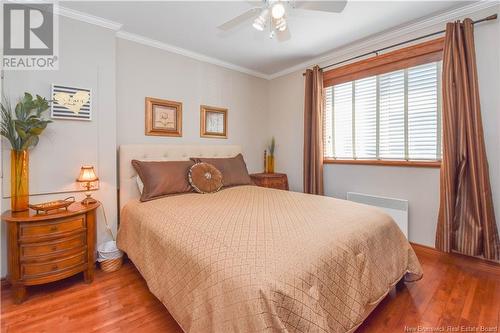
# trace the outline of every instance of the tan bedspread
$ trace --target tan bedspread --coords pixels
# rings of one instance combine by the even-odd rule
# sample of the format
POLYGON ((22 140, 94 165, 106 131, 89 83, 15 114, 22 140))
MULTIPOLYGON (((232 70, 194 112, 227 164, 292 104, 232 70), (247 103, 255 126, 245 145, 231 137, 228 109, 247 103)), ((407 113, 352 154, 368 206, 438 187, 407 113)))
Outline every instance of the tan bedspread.
POLYGON ((408 242, 391 218, 376 208, 331 198, 251 186, 241 186, 226 189, 214 194, 189 194, 174 196, 143 203, 132 201, 123 208, 117 246, 127 253, 147 282, 152 293, 158 297, 185 332, 346 332, 354 330, 397 281, 406 274, 407 281, 421 278, 420 265, 408 242))

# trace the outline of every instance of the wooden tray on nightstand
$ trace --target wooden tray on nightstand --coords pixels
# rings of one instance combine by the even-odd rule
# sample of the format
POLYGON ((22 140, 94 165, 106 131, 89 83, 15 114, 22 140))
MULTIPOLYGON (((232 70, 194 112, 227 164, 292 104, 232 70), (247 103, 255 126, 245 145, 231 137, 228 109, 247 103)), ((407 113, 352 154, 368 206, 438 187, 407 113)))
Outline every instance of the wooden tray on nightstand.
POLYGON ((40 214, 40 212, 45 213, 45 214, 53 210, 65 209, 67 210, 70 205, 75 202, 75 197, 70 197, 66 198, 63 200, 59 200, 42 203, 36 204, 30 204, 29 207, 30 208, 36 211, 36 214, 40 214))

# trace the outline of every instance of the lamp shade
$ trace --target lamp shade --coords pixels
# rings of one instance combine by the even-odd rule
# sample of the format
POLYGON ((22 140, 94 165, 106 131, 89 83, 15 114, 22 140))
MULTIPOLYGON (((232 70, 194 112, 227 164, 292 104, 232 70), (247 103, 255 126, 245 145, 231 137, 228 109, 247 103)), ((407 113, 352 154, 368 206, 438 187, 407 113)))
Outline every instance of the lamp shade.
POLYGON ((80 172, 79 176, 77 179, 78 182, 90 182, 97 181, 98 179, 98 177, 97 177, 93 166, 82 166, 80 172))

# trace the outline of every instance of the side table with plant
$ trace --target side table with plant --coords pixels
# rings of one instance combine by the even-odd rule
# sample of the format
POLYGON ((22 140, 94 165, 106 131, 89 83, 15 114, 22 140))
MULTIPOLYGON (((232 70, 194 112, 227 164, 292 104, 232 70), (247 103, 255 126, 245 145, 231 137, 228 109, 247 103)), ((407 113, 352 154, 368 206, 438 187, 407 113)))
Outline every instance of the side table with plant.
POLYGON ((51 121, 43 118, 42 113, 46 111, 49 107, 49 102, 44 98, 38 95, 34 99, 31 94, 25 93, 22 99, 13 108, 7 100, 0 104, 1 108, 1 122, 0 135, 4 137, 10 142, 11 148, 11 210, 15 212, 27 210, 29 202, 29 150, 38 144, 40 135, 51 121))

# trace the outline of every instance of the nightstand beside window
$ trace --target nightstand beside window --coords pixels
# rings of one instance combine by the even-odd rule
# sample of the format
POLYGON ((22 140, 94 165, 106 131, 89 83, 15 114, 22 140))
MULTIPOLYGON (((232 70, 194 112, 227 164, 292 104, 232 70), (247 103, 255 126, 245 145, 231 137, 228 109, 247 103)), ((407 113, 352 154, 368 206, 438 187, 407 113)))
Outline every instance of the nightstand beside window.
POLYGON ((250 176, 255 185, 263 187, 278 189, 285 190, 289 190, 287 175, 282 173, 259 173, 255 174, 251 174, 250 176))

